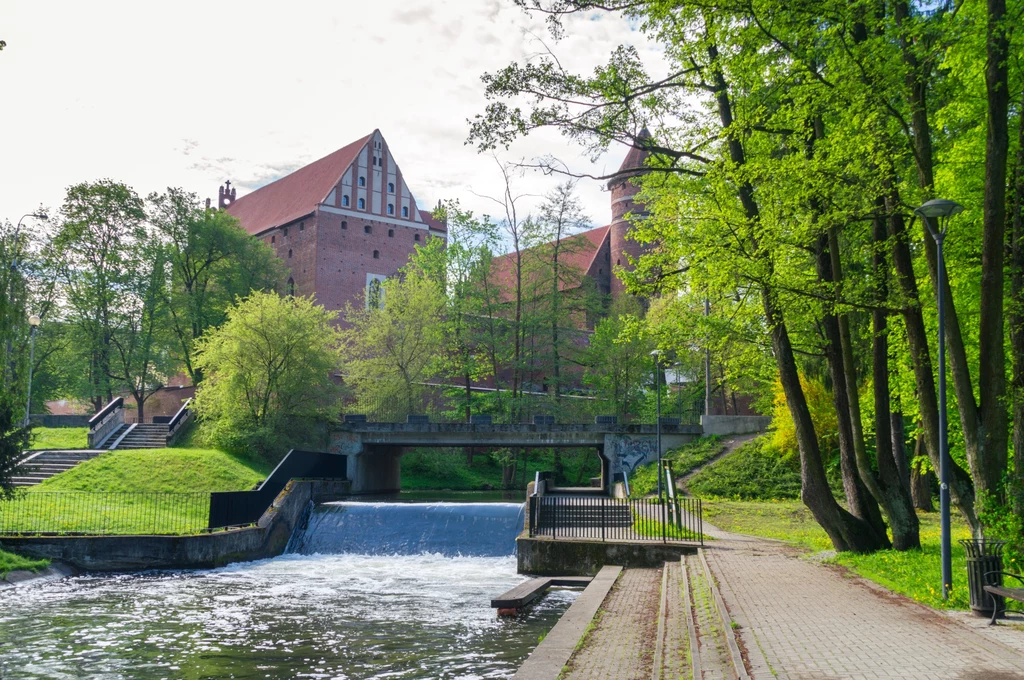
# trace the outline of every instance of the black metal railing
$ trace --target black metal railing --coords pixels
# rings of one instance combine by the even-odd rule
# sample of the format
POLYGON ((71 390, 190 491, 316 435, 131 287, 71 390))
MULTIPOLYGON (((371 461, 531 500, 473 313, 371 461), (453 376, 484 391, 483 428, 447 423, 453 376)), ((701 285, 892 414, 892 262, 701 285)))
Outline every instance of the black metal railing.
POLYGON ((528 529, 530 537, 546 537, 554 539, 583 539, 609 541, 703 542, 702 504, 699 498, 683 497, 662 500, 645 498, 637 499, 621 499, 605 497, 536 495, 529 498, 529 518, 528 529))
POLYGON ((183 493, 116 492, 43 492, 21 491, 12 498, 0 501, 0 535, 183 535, 200 533, 207 530, 211 494, 207 492, 183 493))

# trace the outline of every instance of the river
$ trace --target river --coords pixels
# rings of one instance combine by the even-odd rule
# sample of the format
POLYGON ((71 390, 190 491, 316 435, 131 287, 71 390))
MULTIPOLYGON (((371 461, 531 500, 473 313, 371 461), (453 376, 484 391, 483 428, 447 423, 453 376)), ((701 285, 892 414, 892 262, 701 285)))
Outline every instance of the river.
POLYGON ((0 678, 508 678, 577 594, 557 590, 516 619, 498 619, 488 600, 524 580, 516 572, 513 537, 522 525, 521 506, 508 503, 341 503, 316 506, 304 530, 297 531, 287 554, 275 559, 237 564, 218 570, 83 576, 6 591, 0 594, 0 678))

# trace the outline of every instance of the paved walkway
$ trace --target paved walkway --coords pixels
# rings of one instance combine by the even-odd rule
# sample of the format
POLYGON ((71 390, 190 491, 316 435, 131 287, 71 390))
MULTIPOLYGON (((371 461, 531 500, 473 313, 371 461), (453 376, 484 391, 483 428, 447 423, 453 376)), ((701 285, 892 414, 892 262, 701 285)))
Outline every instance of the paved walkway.
POLYGON ((1024 680, 1024 632, 1007 626, 989 630, 963 615, 944 615, 837 569, 800 558, 796 550, 782 543, 714 531, 719 540, 710 542, 706 554, 729 611, 739 627, 739 637, 753 679, 777 677, 782 680, 855 679, 880 678, 983 680, 1024 680))
POLYGON ((582 648, 574 655, 562 677, 566 680, 651 680, 662 577, 661 569, 631 569, 623 572, 598 614, 596 625, 587 637, 582 648))

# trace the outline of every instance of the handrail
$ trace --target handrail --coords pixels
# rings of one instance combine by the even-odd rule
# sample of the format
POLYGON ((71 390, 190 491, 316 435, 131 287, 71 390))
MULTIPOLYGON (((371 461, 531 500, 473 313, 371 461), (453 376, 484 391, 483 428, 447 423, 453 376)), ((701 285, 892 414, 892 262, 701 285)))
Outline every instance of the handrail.
POLYGON ((176 428, 184 418, 186 418, 189 412, 189 406, 193 398, 189 398, 185 400, 180 408, 168 423, 168 432, 173 433, 176 428))
POLYGON ((118 408, 123 408, 123 397, 117 397, 109 402, 105 407, 89 419, 88 423, 90 431, 94 430, 106 422, 107 418, 117 411, 118 408))
POLYGON ((623 468, 623 478, 626 496, 628 499, 630 495, 630 489, 628 479, 628 475, 627 471, 623 468))

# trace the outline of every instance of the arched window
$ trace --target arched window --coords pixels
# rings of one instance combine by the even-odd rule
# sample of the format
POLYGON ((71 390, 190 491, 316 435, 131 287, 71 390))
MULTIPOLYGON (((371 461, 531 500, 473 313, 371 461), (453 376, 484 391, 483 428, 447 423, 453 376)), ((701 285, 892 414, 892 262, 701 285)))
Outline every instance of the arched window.
POLYGON ((378 259, 380 258, 380 254, 378 250, 374 250, 373 253, 373 259, 378 259))
POLYGON ((295 292, 295 284, 293 278, 289 278, 287 282, 287 294, 290 296, 294 296, 295 292))
POLYGON ((363 176, 359 176, 358 181, 358 186, 363 187, 365 187, 365 177, 363 176))
POLYGON ((292 251, 290 248, 288 251, 288 258, 291 258, 292 256, 292 251))
POLYGON ((388 231, 388 235, 389 237, 393 237, 394 235, 394 231, 393 229, 389 229, 388 231))
POLYGON ((272 244, 276 243, 276 235, 272 235, 271 238, 271 242, 272 244))
POLYGON ((408 207, 407 206, 403 206, 402 211, 402 216, 407 218, 409 215, 408 207))
POLYGON ((621 265, 621 262, 618 258, 616 261, 616 265, 619 266, 621 265))
POLYGON ((394 193, 395 189, 395 187, 394 183, 388 183, 388 193, 394 193))
POLYGON ((348 195, 343 195, 342 198, 342 206, 347 208, 350 204, 350 200, 348 195))
POLYGON ((359 198, 357 207, 361 210, 365 209, 365 201, 363 198, 359 198))
POLYGON ((390 203, 387 206, 387 214, 389 215, 393 215, 394 213, 394 205, 390 203))
POLYGON ((419 235, 418 233, 414 235, 414 240, 416 241, 420 241, 420 233, 419 235))
POLYGON ((344 219, 341 223, 341 229, 343 230, 347 230, 347 221, 344 221, 344 219))
POLYGON ((372 227, 369 225, 364 225, 364 233, 369 234, 373 233, 372 232, 372 227))

